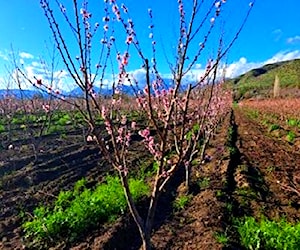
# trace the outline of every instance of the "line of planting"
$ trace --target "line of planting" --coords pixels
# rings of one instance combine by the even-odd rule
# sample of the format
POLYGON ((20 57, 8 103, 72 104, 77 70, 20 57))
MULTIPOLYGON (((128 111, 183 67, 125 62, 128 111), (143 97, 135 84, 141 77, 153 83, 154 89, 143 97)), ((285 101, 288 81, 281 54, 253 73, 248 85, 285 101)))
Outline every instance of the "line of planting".
MULTIPOLYGON (((217 239, 223 242, 226 249, 230 249, 235 248, 239 249, 243 248, 252 250, 265 249, 289 249, 294 250, 299 249, 300 243, 300 223, 293 224, 288 222, 283 218, 276 220, 269 219, 263 216, 263 215, 258 218, 251 216, 252 212, 249 203, 251 199, 256 199, 257 195, 257 191, 250 187, 246 188, 237 187, 237 184, 234 178, 234 173, 239 170, 249 172, 249 168, 242 170, 240 169, 243 167, 240 153, 237 144, 238 135, 237 126, 235 123, 234 114, 233 112, 231 115, 231 125, 228 130, 227 144, 230 154, 230 162, 228 167, 227 186, 226 195, 221 197, 225 202, 225 210, 227 221, 225 221, 226 227, 224 233, 217 233, 217 239), (240 199, 236 198, 236 194, 243 197, 240 199)), ((261 180, 259 185, 263 185, 261 180)), ((264 187, 257 187, 261 189, 264 187)))
POLYGON ((268 132, 270 133, 274 131, 279 130, 283 133, 278 133, 278 137, 284 136, 285 140, 289 142, 289 143, 293 143, 298 136, 299 136, 300 121, 299 119, 290 117, 291 118, 286 118, 284 122, 280 121, 280 117, 278 116, 279 115, 260 112, 260 111, 247 108, 243 108, 246 114, 250 119, 254 120, 260 124, 267 128, 268 132))
MULTIPOLYGON (((25 237, 28 247, 38 249, 43 249, 61 242, 71 243, 89 231, 98 227, 104 223, 113 221, 126 211, 127 205, 122 186, 118 177, 111 176, 107 176, 104 182, 98 185, 94 188, 87 188, 85 179, 78 181, 75 185, 73 190, 65 191, 61 191, 52 206, 42 206, 38 207, 34 210, 32 218, 26 218, 22 226, 24 231, 25 237)), ((129 178, 129 186, 134 199, 137 201, 149 194, 149 187, 143 179, 139 179, 129 178)))

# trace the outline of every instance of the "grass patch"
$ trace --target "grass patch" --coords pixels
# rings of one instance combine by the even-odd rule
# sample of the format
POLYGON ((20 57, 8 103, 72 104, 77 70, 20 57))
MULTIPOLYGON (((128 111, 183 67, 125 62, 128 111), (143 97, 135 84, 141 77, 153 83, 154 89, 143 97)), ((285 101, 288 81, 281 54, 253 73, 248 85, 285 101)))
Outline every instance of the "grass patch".
MULTIPOLYGON (((52 207, 41 206, 35 209, 31 220, 22 224, 25 234, 25 238, 30 242, 30 245, 39 248, 48 247, 59 241, 73 241, 81 235, 89 230, 98 226, 102 223, 113 220, 127 209, 127 203, 124 195, 122 186, 118 177, 107 177, 105 183, 100 184, 94 189, 89 189, 85 186, 87 182, 83 179, 76 183, 73 190, 67 191, 61 191, 54 203, 52 207)), ((132 194, 135 201, 149 194, 149 188, 143 180, 129 179, 129 186, 132 194)))
POLYGON ((236 222, 242 245, 248 249, 254 250, 263 249, 269 250, 274 249, 281 250, 294 250, 299 249, 300 243, 300 223, 294 225, 290 223, 283 219, 279 221, 274 221, 264 218, 257 222, 254 217, 246 217, 238 220, 236 222))

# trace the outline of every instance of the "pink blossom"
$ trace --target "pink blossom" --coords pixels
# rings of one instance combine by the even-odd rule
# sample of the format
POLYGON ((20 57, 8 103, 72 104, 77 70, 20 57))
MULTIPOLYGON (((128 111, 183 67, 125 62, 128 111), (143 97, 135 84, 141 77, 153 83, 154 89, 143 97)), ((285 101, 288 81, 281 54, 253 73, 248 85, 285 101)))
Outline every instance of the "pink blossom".
POLYGON ((106 119, 104 123, 106 128, 106 129, 109 135, 112 135, 112 130, 110 122, 107 120, 106 119))
POLYGON ((150 131, 148 127, 147 128, 138 132, 139 134, 140 135, 144 138, 148 138, 150 134, 150 131))
POLYGON ((109 27, 107 24, 103 26, 103 29, 106 31, 108 31, 109 27))
POLYGON ((131 35, 127 36, 126 42, 127 44, 131 44, 133 41, 133 37, 134 36, 131 35))
POLYGON ((88 135, 86 139, 87 142, 92 142, 93 141, 93 137, 90 135, 88 135))
POLYGON ((107 114, 105 106, 102 106, 101 114, 103 119, 106 119, 106 116, 107 114))
POLYGON ((87 10, 82 8, 80 11, 80 12, 84 19, 85 18, 86 19, 91 18, 92 14, 87 11, 87 10))
POLYGON ((103 19, 103 22, 108 22, 110 20, 109 16, 104 16, 106 17, 103 17, 102 21, 103 19))
POLYGON ((131 127, 134 131, 136 128, 136 122, 134 121, 132 121, 131 126, 131 127))
POLYGON ((215 7, 218 8, 221 6, 221 2, 219 1, 215 3, 215 7))
POLYGON ((128 57, 123 56, 121 63, 122 65, 120 66, 127 66, 128 64, 128 57))
POLYGON ((42 107, 47 114, 50 110, 50 106, 47 104, 43 104, 42 107))
POLYGON ((143 93, 147 95, 149 92, 149 90, 147 86, 146 85, 143 91, 145 92, 143 93))

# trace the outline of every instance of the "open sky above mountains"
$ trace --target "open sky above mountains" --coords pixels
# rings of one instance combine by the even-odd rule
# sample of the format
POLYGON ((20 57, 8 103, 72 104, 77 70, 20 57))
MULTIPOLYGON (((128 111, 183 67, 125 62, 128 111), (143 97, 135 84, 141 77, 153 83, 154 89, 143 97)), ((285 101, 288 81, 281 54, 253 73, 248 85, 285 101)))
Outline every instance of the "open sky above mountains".
MULTIPOLYGON (((300 58, 300 16, 298 12, 298 0, 275 1, 271 0, 258 0, 255 4, 248 20, 241 34, 226 58, 224 62, 228 64, 227 71, 227 76, 232 77, 267 63, 300 58)), ((12 67, 10 54, 13 47, 18 63, 22 64, 29 76, 35 75, 40 76, 43 70, 41 60, 49 60, 49 50, 51 51, 53 45, 51 41, 52 37, 48 24, 38 1, 19 0, 1 1, 0 6, 2 12, 0 16, 0 88, 7 88, 7 71, 12 67)), ((166 57, 171 61, 174 59, 178 30, 178 5, 176 0, 155 1, 139 0, 123 0, 124 4, 128 7, 130 16, 134 22, 140 43, 147 56, 151 57, 151 41, 149 37, 149 25, 148 8, 153 9, 154 23, 154 36, 157 42, 157 59, 160 73, 166 77, 170 74, 166 57)), ((231 41, 239 27, 249 7, 249 0, 227 0, 224 6, 224 11, 220 20, 216 20, 216 27, 213 35, 207 44, 205 52, 192 70, 191 78, 195 77, 202 72, 208 59, 216 53, 220 33, 223 32, 225 44, 231 41)), ((93 14, 91 24, 99 23, 99 37, 95 37, 95 44, 99 44, 103 33, 103 24, 102 19, 104 15, 103 9, 104 5, 103 1, 90 0, 88 10, 93 14)), ((131 60, 128 69, 138 78, 143 76, 140 59, 131 60)), ((125 37, 117 36, 118 32, 125 33, 116 27, 115 37, 121 52, 125 47, 125 37)), ((65 37, 74 56, 76 56, 75 43, 71 41, 72 35, 65 31, 65 37)), ((191 54, 198 49, 203 36, 199 36, 191 46, 191 54)), ((67 13, 72 13, 72 1, 61 1, 66 9, 67 13)), ((61 72, 62 66, 58 65, 56 75, 57 79, 68 75, 65 71, 61 72)), ((61 81, 58 87, 67 90, 66 82, 61 81)), ((184 1, 187 12, 191 8, 190 1, 184 1)), ((205 2, 202 11, 200 10, 200 17, 204 17, 206 6, 205 2)), ((50 0, 51 4, 55 7, 55 0, 50 0)), ((122 1, 117 1, 120 6, 122 1)), ((108 73, 107 79, 111 78, 108 73)), ((208 3, 212 1, 203 1, 208 3)))

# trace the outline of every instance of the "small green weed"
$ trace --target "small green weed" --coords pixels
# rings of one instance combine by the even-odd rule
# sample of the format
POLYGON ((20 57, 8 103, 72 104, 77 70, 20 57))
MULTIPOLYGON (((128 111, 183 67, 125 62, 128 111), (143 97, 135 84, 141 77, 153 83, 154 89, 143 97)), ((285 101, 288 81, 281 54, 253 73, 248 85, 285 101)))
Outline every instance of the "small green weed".
POLYGON ((268 173, 271 173, 275 171, 276 170, 276 166, 271 166, 273 165, 269 166, 268 166, 266 170, 267 170, 268 173))
POLYGON ((294 132, 293 131, 289 131, 286 136, 286 140, 291 143, 293 143, 295 139, 296 136, 294 132))
POLYGON ((217 190, 215 193, 216 197, 218 198, 222 198, 226 196, 226 193, 225 192, 221 190, 217 190))
POLYGON ((229 242, 229 238, 228 237, 225 233, 221 232, 218 232, 214 234, 216 241, 224 246, 227 246, 229 242))
POLYGON ((297 127, 298 125, 299 123, 300 125, 300 121, 296 119, 291 118, 286 120, 287 125, 291 126, 292 127, 297 127))
POLYGON ((268 131, 271 132, 276 130, 280 128, 281 127, 277 124, 271 124, 269 127, 268 131))
POLYGON ((210 184, 210 178, 208 177, 202 177, 198 182, 199 187, 202 189, 208 188, 210 184))
POLYGON ((173 207, 175 211, 180 211, 184 209, 188 204, 190 201, 192 197, 192 195, 179 195, 181 196, 177 197, 173 203, 173 207))

